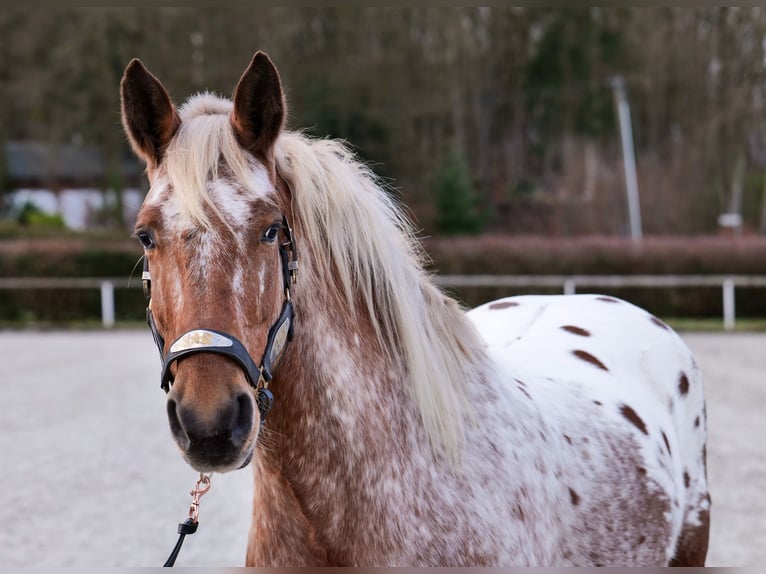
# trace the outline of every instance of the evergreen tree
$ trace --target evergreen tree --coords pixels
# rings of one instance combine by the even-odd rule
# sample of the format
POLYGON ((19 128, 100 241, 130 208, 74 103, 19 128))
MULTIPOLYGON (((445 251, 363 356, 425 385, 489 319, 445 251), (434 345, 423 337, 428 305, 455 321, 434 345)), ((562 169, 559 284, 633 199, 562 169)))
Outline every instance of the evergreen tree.
POLYGON ((483 222, 479 212, 479 198, 471 184, 468 171, 462 158, 456 154, 452 154, 447 163, 437 177, 433 187, 433 192, 436 202, 437 212, 436 221, 437 231, 442 235, 479 234, 483 229, 483 222))

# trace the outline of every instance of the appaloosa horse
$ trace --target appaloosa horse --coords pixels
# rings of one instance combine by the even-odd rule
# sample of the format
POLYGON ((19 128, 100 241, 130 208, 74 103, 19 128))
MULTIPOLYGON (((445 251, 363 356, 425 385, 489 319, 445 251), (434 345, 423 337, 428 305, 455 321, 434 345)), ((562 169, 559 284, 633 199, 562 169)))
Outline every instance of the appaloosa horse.
POLYGON ((705 456, 706 421, 701 374, 684 342, 659 319, 624 301, 597 295, 511 297, 466 312, 436 287, 422 266, 422 252, 406 219, 371 171, 339 143, 284 130, 285 104, 279 75, 267 56, 257 52, 241 78, 231 101, 208 94, 195 95, 177 111, 162 84, 136 59, 128 65, 121 85, 123 122, 134 150, 145 160, 151 186, 135 227, 145 251, 152 292, 148 318, 161 352, 170 428, 183 457, 198 471, 227 472, 253 463, 254 497, 247 565, 703 565, 710 521, 705 456))

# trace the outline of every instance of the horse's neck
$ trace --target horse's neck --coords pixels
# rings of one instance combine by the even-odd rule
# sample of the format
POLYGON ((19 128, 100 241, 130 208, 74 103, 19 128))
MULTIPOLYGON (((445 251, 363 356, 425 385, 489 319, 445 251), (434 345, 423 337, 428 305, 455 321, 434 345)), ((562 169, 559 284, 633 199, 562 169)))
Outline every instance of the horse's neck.
POLYGON ((305 532, 306 540, 322 540, 330 562, 344 563, 349 551, 337 548, 336 541, 346 538, 339 530, 349 531, 349 520, 368 520, 371 505, 380 507, 374 499, 384 495, 377 480, 383 475, 393 476, 397 467, 412 459, 418 449, 429 449, 412 399, 407 391, 401 364, 385 356, 375 339, 372 327, 367 320, 352 325, 343 320, 349 314, 330 310, 320 294, 305 306, 297 300, 296 333, 273 384, 275 405, 263 431, 256 463, 256 488, 267 492, 256 493, 255 513, 271 513, 275 505, 257 503, 262 496, 281 498, 284 508, 301 509, 294 528, 305 532))
POLYGON ((376 339, 370 321, 363 317, 350 320, 350 314, 317 296, 308 304, 295 303, 299 309, 296 321, 296 335, 274 387, 277 406, 267 426, 273 429, 292 457, 322 458, 328 450, 335 451, 332 458, 339 464, 344 457, 355 453, 343 449, 358 447, 363 440, 382 440, 406 420, 419 418, 408 415, 416 411, 412 397, 406 392, 405 369, 397 355, 385 353, 376 339))

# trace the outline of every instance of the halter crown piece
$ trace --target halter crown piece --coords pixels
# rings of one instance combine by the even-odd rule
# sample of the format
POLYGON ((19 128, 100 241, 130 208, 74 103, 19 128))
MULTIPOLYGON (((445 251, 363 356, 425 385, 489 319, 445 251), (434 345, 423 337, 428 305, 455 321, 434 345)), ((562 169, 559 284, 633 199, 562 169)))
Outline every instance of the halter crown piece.
POLYGON ((159 331, 154 320, 151 308, 151 277, 148 265, 148 259, 144 257, 142 280, 145 297, 147 301, 146 320, 159 351, 162 364, 161 387, 166 393, 170 391, 174 378, 170 368, 173 363, 192 354, 205 352, 224 355, 234 360, 243 370, 249 383, 256 392, 256 398, 262 426, 273 404, 274 396, 267 386, 273 377, 273 369, 293 335, 294 312, 289 289, 297 280, 297 253, 292 230, 283 214, 281 230, 285 240, 278 246, 282 270, 285 298, 279 317, 269 329, 267 340, 260 364, 256 364, 242 343, 232 335, 216 330, 200 328, 191 330, 183 334, 174 341, 165 356, 165 339, 159 331))

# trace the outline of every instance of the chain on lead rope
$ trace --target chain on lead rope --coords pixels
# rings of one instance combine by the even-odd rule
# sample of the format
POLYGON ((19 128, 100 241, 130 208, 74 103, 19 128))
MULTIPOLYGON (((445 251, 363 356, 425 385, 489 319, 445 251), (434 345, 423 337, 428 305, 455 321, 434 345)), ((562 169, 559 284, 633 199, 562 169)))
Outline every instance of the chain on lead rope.
POLYGON ((200 472, 199 478, 196 483, 194 489, 190 491, 192 499, 187 520, 183 523, 179 523, 178 528, 179 539, 163 567, 172 567, 177 558, 184 540, 187 535, 193 534, 197 531, 199 523, 198 523, 200 500, 202 496, 208 492, 211 486, 211 481, 210 476, 200 472))

